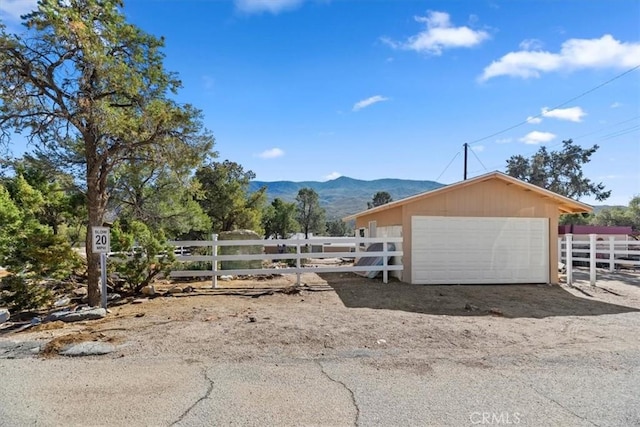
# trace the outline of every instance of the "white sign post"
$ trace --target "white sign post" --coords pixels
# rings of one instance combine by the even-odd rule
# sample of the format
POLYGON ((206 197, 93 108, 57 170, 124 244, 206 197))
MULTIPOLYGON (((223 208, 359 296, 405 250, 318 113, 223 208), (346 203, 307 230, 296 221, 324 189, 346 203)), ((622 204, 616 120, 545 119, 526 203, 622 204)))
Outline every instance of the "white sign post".
POLYGON ((107 307, 107 271, 106 259, 107 253, 110 252, 110 231, 109 227, 97 227, 95 226, 91 228, 92 232, 92 245, 93 253, 100 253, 101 283, 101 297, 102 307, 106 309, 107 307))

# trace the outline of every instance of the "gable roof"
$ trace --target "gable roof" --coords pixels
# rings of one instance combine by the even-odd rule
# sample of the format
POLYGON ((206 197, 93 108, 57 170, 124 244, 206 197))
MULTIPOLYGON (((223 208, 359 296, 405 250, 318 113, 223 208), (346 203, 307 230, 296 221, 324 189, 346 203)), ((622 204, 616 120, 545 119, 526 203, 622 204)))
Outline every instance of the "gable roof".
POLYGON ((435 189, 376 207, 347 216, 342 220, 346 221, 355 219, 361 216, 383 211, 407 204, 417 200, 421 200, 482 182, 494 179, 498 179, 510 185, 515 185, 526 191, 531 191, 544 198, 551 198, 558 206, 560 213, 587 213, 593 210, 591 206, 537 186, 520 180, 500 172, 495 171, 486 174, 435 189))

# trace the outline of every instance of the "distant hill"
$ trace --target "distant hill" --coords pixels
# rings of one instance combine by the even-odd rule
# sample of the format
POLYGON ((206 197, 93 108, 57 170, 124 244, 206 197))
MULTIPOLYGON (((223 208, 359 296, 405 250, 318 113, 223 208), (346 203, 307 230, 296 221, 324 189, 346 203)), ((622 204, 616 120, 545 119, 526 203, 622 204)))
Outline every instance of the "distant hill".
POLYGON ((371 202, 374 194, 380 191, 385 191, 389 193, 394 201, 443 186, 444 185, 433 181, 424 181, 395 179, 361 180, 345 177, 340 177, 334 180, 323 182, 309 181, 303 182, 281 181, 272 182, 254 181, 250 183, 249 190, 253 192, 263 187, 267 187, 267 196, 270 203, 275 197, 290 202, 295 201, 298 191, 303 188, 311 188, 318 193, 321 206, 326 209, 327 219, 335 219, 359 212, 367 208, 367 202, 371 202))
POLYGON ((592 206, 594 210, 593 212, 596 214, 605 209, 621 208, 625 208, 627 206, 619 205, 592 205, 592 206))

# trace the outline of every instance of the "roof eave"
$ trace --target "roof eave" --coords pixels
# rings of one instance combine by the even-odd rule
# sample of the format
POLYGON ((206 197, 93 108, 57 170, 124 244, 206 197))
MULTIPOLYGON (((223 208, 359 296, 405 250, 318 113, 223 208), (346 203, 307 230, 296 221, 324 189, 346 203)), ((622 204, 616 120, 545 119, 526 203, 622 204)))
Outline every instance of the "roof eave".
POLYGON ((586 204, 558 194, 551 191, 520 180, 500 172, 494 171, 468 180, 455 183, 402 199, 380 206, 353 214, 343 218, 342 221, 347 221, 354 220, 365 215, 372 214, 406 204, 413 199, 425 197, 435 194, 454 190, 469 185, 494 178, 498 178, 508 183, 514 184, 519 186, 527 191, 533 191, 544 197, 548 197, 556 202, 561 213, 589 213, 593 211, 592 207, 586 204))

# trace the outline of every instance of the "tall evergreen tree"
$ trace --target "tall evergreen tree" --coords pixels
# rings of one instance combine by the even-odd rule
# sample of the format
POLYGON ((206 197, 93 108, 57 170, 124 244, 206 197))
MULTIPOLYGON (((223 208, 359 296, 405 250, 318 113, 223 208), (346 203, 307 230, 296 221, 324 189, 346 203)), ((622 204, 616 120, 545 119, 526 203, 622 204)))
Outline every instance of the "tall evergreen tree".
POLYGON ((204 211, 209 217, 212 223, 213 232, 228 231, 239 229, 250 229, 262 234, 262 210, 266 202, 265 187, 253 193, 248 193, 249 182, 256 177, 252 171, 244 171, 243 167, 237 163, 227 160, 223 162, 214 162, 199 169, 196 173, 196 177, 201 187, 202 194, 199 201, 204 211))
MULTIPOLYGON (((164 69, 162 49, 164 41, 146 33, 126 21, 121 0, 41 0, 36 11, 23 18, 28 31, 23 35, 9 34, 0 22, 0 125, 2 141, 7 142, 14 131, 25 135, 44 155, 74 169, 86 194, 88 227, 102 226, 109 199, 109 178, 116 168, 131 161, 155 164, 176 164, 197 166, 209 154, 213 144, 213 137, 202 128, 200 111, 189 105, 182 105, 168 98, 181 87, 178 78, 164 69)), ((87 233, 86 242, 89 304, 99 304, 99 257, 92 252, 91 233, 87 233)))
POLYGON ((389 203, 393 200, 391 196, 388 192, 384 191, 380 191, 375 193, 373 197, 372 202, 368 202, 367 205, 368 209, 379 206, 389 203))
POLYGON ((143 223, 152 230, 161 230, 168 239, 175 239, 185 234, 210 231, 210 222, 198 202, 199 192, 199 185, 191 176, 190 171, 173 168, 158 164, 143 164, 131 163, 120 167, 115 172, 111 191, 110 210, 117 213, 117 217, 126 220, 134 220, 143 223))
POLYGON ((297 204, 297 220, 300 225, 302 231, 305 235, 305 239, 308 239, 309 233, 323 234, 325 231, 325 214, 324 209, 320 207, 318 194, 312 188, 303 188, 299 190, 296 198, 297 204))
POLYGON ((286 202, 279 198, 275 198, 269 206, 265 210, 263 217, 263 227, 265 231, 265 237, 272 237, 285 239, 298 230, 299 226, 295 218, 296 214, 296 204, 286 202))
POLYGON ((507 162, 506 173, 511 176, 573 199, 577 199, 583 196, 593 195, 599 201, 607 199, 611 192, 606 190, 602 183, 594 183, 583 175, 582 166, 590 161, 592 156, 598 149, 597 144, 590 148, 584 149, 570 139, 563 141, 563 150, 550 152, 543 146, 530 158, 526 158, 520 155, 512 156, 507 162))

